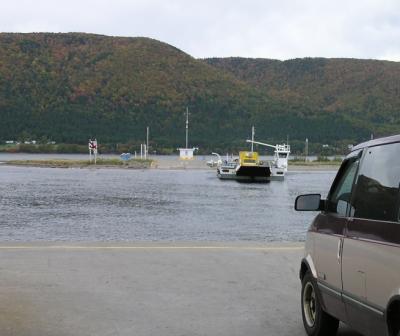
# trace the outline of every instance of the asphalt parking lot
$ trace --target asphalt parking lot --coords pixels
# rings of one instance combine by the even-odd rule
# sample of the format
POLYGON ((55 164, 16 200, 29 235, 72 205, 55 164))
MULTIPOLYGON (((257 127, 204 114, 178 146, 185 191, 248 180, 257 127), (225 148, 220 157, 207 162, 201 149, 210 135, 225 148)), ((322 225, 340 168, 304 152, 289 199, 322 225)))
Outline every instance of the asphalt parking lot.
MULTIPOLYGON (((208 243, 186 243, 60 244, 0 244, 0 336, 86 336, 90 335, 163 336, 194 335, 239 336, 277 335, 304 336, 299 303, 300 283, 298 277, 299 264, 302 254, 302 244, 208 243)), ((357 335, 342 326, 338 335, 357 335)))

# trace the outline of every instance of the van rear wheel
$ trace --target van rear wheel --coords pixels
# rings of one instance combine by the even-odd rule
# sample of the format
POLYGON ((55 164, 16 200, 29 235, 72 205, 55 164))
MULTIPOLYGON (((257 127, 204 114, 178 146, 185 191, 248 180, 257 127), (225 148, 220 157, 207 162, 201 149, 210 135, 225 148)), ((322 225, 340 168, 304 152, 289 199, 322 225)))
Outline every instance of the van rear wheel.
POLYGON ((301 303, 303 323, 306 331, 309 336, 331 336, 336 335, 339 324, 339 321, 335 318, 323 311, 321 305, 315 282, 309 270, 304 276, 302 282, 301 303))

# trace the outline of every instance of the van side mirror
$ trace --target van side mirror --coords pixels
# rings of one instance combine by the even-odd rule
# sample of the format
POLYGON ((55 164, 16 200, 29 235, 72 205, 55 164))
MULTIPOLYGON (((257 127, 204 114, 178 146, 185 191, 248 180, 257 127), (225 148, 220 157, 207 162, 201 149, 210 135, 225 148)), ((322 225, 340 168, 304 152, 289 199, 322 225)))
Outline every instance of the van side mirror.
POLYGON ((298 211, 315 211, 322 210, 324 202, 325 201, 321 200, 321 195, 319 194, 304 194, 306 195, 301 195, 296 198, 295 203, 295 210, 298 211))

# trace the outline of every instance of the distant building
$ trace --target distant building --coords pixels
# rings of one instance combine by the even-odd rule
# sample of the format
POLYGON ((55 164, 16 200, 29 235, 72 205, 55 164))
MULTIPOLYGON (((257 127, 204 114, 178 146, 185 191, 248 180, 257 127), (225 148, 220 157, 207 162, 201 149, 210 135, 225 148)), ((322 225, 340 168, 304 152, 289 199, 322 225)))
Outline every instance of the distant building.
POLYGON ((183 160, 189 160, 193 159, 193 155, 194 151, 196 148, 180 148, 178 149, 180 152, 180 159, 183 160))
POLYGON ((13 140, 9 140, 4 142, 7 144, 14 144, 14 141, 13 140))

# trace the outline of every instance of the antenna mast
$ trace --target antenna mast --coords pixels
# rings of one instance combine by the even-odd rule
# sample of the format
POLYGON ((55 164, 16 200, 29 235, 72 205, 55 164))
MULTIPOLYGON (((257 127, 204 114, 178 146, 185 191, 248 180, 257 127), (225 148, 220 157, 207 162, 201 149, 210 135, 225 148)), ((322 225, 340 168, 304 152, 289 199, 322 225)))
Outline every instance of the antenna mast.
POLYGON ((184 148, 188 148, 188 136, 189 120, 189 116, 188 107, 186 107, 186 147, 184 148))
POLYGON ((254 147, 254 143, 255 129, 253 125, 252 128, 252 135, 251 148, 251 152, 253 152, 254 147))

